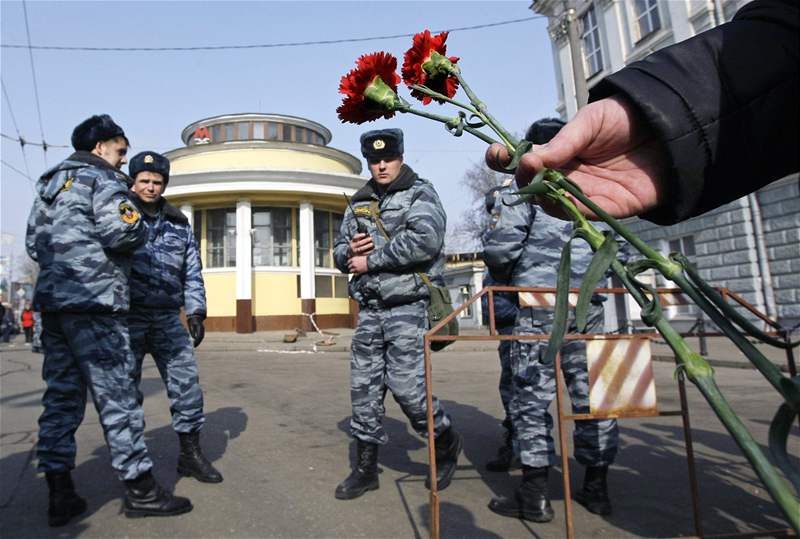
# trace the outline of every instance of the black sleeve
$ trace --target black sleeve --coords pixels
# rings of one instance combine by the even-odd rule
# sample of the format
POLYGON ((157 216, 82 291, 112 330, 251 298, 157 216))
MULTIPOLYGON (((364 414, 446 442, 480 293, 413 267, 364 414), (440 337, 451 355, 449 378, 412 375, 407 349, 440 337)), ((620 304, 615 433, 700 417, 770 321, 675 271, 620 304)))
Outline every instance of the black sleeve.
POLYGON ((667 198, 663 206, 642 217, 659 224, 671 224, 705 212, 745 195, 800 169, 799 109, 800 91, 798 68, 800 64, 800 3, 796 0, 755 0, 742 8, 730 22, 659 51, 614 73, 596 85, 590 93, 590 102, 614 95, 626 97, 653 127, 668 156, 670 169, 666 178, 667 198))

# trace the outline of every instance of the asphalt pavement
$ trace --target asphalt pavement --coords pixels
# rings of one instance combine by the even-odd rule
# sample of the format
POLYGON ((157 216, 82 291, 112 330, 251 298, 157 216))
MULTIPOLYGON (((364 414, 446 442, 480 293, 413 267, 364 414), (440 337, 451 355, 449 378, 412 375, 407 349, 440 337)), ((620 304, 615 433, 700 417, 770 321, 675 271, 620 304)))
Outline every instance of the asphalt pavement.
MULTIPOLYGON (((58 537, 142 537, 421 538, 429 536, 428 492, 423 485, 428 463, 425 440, 413 432, 393 399, 387 399, 385 426, 391 441, 380 451, 380 489, 348 502, 334 499, 334 488, 347 474, 355 451, 347 433, 349 413, 349 330, 337 330, 332 342, 312 334, 285 344, 282 332, 243 335, 211 333, 197 351, 208 419, 201 440, 208 456, 225 476, 223 484, 211 485, 176 476, 177 438, 171 429, 167 398, 153 361, 146 359, 142 388, 145 395, 146 440, 155 462, 155 475, 165 486, 193 500, 193 512, 173 518, 126 519, 121 513, 122 486, 113 475, 95 410, 89 409, 78 433, 78 461, 73 474, 79 493, 88 500, 88 511, 63 528, 51 529, 46 526, 47 487, 35 470, 34 448, 43 382, 40 377, 42 355, 32 353, 18 338, 12 345, 0 345, 0 534, 3 538, 58 537)), ((499 368, 494 344, 459 343, 434 356, 434 389, 465 438, 464 449, 453 484, 441 494, 441 537, 520 538, 564 537, 565 523, 560 466, 552 470, 550 482, 556 519, 546 525, 495 516, 486 506, 492 495, 510 495, 520 481, 520 472, 490 474, 483 466, 494 454, 501 439, 501 404, 496 390, 499 368)), ((621 449, 608 480, 615 512, 609 517, 599 517, 574 504, 575 537, 682 537, 695 535, 681 421, 676 416, 621 420, 621 449)), ((788 528, 787 523, 738 449, 698 391, 690 385, 688 392, 704 529, 706 535, 788 528)), ((756 370, 716 364, 718 385, 766 453, 769 422, 780 404, 779 396, 756 370)), ((673 363, 655 361, 659 411, 677 410, 679 406, 673 363)), ((788 449, 800 467, 800 432, 795 424, 788 449)), ((578 488, 582 469, 571 459, 572 485, 578 488)), ((780 364, 782 351, 773 357, 780 364)))

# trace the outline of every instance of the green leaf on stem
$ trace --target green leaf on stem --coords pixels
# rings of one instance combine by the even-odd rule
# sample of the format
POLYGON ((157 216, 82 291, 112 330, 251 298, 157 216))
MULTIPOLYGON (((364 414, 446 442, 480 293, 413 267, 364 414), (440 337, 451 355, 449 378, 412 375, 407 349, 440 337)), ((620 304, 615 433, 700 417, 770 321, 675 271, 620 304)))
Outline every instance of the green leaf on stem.
POLYGON ((588 309, 595 286, 607 271, 616 257, 619 247, 612 234, 607 232, 604 240, 600 247, 594 255, 581 283, 578 300, 576 307, 576 320, 577 330, 581 333, 585 333, 587 324, 588 309))
POLYGON ((553 364, 556 355, 559 351, 563 342, 567 326, 567 321, 569 310, 568 298, 569 294, 571 271, 571 238, 565 244, 562 250, 558 271, 555 305, 554 318, 550 337, 543 361, 544 365, 549 365, 553 364))
POLYGON ((775 463, 784 473, 794 487, 796 492, 800 495, 800 470, 796 469, 787 453, 788 438, 792 427, 798 414, 787 404, 782 404, 779 408, 770 425, 769 434, 769 448, 775 463))

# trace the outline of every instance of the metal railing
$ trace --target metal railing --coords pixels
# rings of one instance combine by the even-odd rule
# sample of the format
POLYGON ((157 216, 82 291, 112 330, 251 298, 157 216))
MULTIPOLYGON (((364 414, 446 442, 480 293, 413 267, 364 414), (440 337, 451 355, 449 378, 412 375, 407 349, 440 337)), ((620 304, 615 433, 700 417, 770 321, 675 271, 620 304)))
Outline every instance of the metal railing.
MULTIPOLYGON (((456 308, 426 333, 424 337, 424 365, 426 386, 427 428, 430 487, 430 538, 436 539, 440 538, 440 515, 438 486, 436 479, 435 442, 433 412, 431 341, 460 341, 549 340, 550 335, 502 335, 497 333, 494 308, 494 293, 501 292, 555 293, 556 288, 503 286, 493 285, 481 290, 456 308), (444 336, 436 334, 461 313, 488 294, 489 335, 470 335, 444 336)), ((570 489, 567 444, 563 423, 566 419, 571 421, 633 417, 642 417, 642 414, 585 414, 563 415, 563 377, 560 366, 560 354, 556 354, 556 395, 564 493, 566 536, 571 539, 574 535, 570 489)), ((698 537, 707 539, 711 537, 704 534, 699 502, 699 493, 692 440, 690 420, 683 373, 679 371, 677 377, 681 410, 654 412, 648 416, 682 416, 693 511, 694 526, 698 537)), ((769 335, 779 337, 789 342, 790 332, 735 293, 725 288, 717 288, 724 298, 733 300, 762 321, 772 331, 765 331, 769 335)), ((647 338, 652 340, 661 336, 655 331, 620 333, 567 334, 564 341, 574 340, 647 338)), ((759 532, 714 536, 718 539, 765 536, 776 537, 794 536, 794 532, 787 528, 759 532)), ((724 336, 720 331, 706 331, 703 322, 693 326, 689 335, 701 338, 724 336)), ((792 377, 797 373, 792 347, 788 347, 786 351, 787 367, 792 377)), ((684 296, 681 288, 656 288, 657 295, 684 296)), ((593 291, 600 294, 628 294, 627 288, 598 288, 593 291)), ((569 293, 578 293, 580 289, 572 288, 569 293)), ((534 307, 541 310, 548 307, 534 307)))

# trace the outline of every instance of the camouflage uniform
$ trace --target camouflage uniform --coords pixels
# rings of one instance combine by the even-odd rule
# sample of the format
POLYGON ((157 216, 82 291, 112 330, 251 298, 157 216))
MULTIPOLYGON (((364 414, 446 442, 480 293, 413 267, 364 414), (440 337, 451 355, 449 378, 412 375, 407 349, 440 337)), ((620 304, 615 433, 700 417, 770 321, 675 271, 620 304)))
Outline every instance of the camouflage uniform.
POLYGON ((40 271, 34 294, 34 308, 42 313, 42 340, 45 351, 43 374, 47 387, 42 400, 44 410, 39 419, 40 430, 37 451, 40 472, 65 472, 74 467, 76 449, 74 434, 83 419, 87 386, 91 392, 110 451, 112 465, 122 479, 135 479, 152 467, 143 438, 143 412, 137 404, 132 375, 133 362, 124 315, 129 307, 130 252, 144 240, 144 226, 134 202, 130 199, 125 176, 102 159, 87 152, 79 151, 43 175, 37 185, 38 193, 29 218, 26 242, 27 253, 39 263, 40 271))
MULTIPOLYGON (((549 216, 536 206, 528 204, 513 206, 499 204, 501 213, 496 227, 484 234, 484 258, 494 278, 509 282, 514 286, 537 287, 555 287, 561 250, 570 236, 572 224, 549 216)), ((548 341, 512 341, 511 359, 513 378, 513 395, 509 407, 514 429, 514 446, 524 466, 539 467, 555 464, 554 446, 551 434, 553 420, 547 410, 555 396, 555 371, 553 365, 543 365, 542 360, 548 341)), ((574 436, 575 458, 585 466, 609 465, 616 455, 618 443, 618 428, 615 420, 576 421, 574 436)), ((588 413, 588 376, 584 341, 570 341, 561 347, 562 371, 568 386, 574 413, 588 413)), ((513 333, 517 335, 548 334, 552 332, 553 310, 525 307, 519 311, 513 333)), ((591 259, 591 249, 584 241, 576 240, 572 245, 572 263, 571 286, 578 287, 591 259)), ((594 296, 589 313, 588 333, 601 331, 603 322, 602 297, 594 296)), ((568 332, 575 333, 574 312, 571 311, 568 332)), ((504 203, 514 202, 515 197, 504 194, 504 203)))
MULTIPOLYGON (((143 220, 147 231, 147 242, 134 252, 131 276, 131 310, 128 316, 131 345, 135 358, 135 377, 137 389, 140 384, 144 354, 150 353, 166 386, 172 415, 172 425, 176 432, 187 433, 199 430, 205 421, 203 413, 203 397, 191 339, 180 319, 180 308, 184 306, 186 316, 198 315, 205 319, 206 311, 205 293, 201 270, 201 263, 195 239, 187 218, 162 198, 162 206, 156 216, 145 215, 143 220)), ((139 390, 137 399, 144 400, 139 390)))
MULTIPOLYGON (((438 196, 431 183, 418 177, 409 166, 403 165, 398 176, 381 197, 372 180, 354 195, 352 202, 359 221, 365 225, 374 243, 374 251, 368 255, 368 272, 354 277, 349 284, 350 295, 360 304, 358 325, 352 341, 351 382, 352 415, 350 425, 352 435, 365 443, 385 444, 388 439, 382 425, 385 392, 389 389, 419 435, 425 435, 427 428, 423 354, 423 337, 428 328, 427 310, 429 291, 417 272, 426 273, 434 284, 443 285, 444 257, 442 251, 446 217, 438 196), (370 217, 371 201, 378 201, 381 220, 390 238, 387 242, 370 217)), ((357 232, 357 224, 352 211, 348 210, 345 214, 334 248, 335 265, 346 274, 350 241, 357 232)), ((452 423, 435 396, 433 402, 434 429, 437 436, 448 429, 452 423)))
MULTIPOLYGON (((509 409, 509 405, 513 393, 511 365, 511 355, 512 341, 506 340, 500 340, 498 347, 498 352, 501 370, 498 388, 505 415, 502 425, 509 431, 513 430, 509 409)), ((495 292, 493 295, 494 301, 495 324, 498 335, 512 335, 519 309, 518 302, 514 293, 495 292)), ((489 324, 488 294, 481 297, 484 326, 489 324)), ((493 279, 487 270, 483 280, 483 287, 494 285, 504 285, 508 283, 499 283, 493 279)))

